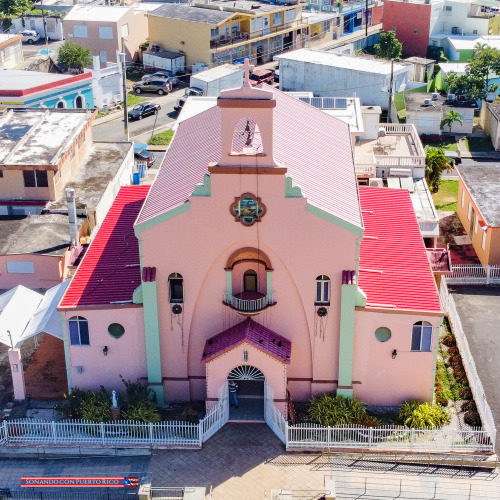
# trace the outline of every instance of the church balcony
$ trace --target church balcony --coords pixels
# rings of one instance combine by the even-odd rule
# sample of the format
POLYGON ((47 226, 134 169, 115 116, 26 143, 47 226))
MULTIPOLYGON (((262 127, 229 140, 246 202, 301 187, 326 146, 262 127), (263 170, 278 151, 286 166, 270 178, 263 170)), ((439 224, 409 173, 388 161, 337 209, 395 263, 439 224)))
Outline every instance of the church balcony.
POLYGON ((272 293, 265 295, 258 292, 242 292, 235 295, 229 294, 225 292, 223 303, 235 310, 243 314, 255 314, 267 308, 267 307, 275 305, 275 301, 272 293))

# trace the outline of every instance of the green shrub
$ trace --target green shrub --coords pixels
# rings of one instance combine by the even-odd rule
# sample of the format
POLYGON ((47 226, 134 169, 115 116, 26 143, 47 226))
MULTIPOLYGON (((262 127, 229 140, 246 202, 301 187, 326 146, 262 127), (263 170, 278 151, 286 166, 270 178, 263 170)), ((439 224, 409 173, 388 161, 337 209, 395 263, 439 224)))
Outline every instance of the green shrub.
POLYGON ((87 391, 80 403, 80 415, 82 419, 97 422, 105 422, 111 420, 111 412, 110 393, 107 392, 103 386, 99 392, 87 391))
POLYGON ((443 407, 447 407, 448 405, 448 399, 440 394, 436 394, 435 399, 436 404, 443 407))
POLYGON ((471 390, 470 387, 463 387, 459 392, 461 399, 465 400, 469 400, 473 399, 473 395, 471 390))
POLYGON ((125 409, 123 413, 123 417, 128 420, 151 423, 158 423, 161 419, 160 415, 151 401, 143 401, 138 403, 132 404, 129 403, 126 410, 125 409))
POLYGON ((310 402, 308 412, 311 421, 320 425, 333 427, 356 423, 362 420, 366 415, 366 411, 365 404, 359 401, 354 396, 352 399, 341 396, 337 396, 333 393, 326 393, 313 398, 310 402))
POLYGON ((380 420, 376 417, 372 415, 367 415, 367 414, 363 416, 356 419, 355 424, 360 425, 367 427, 377 427, 381 425, 380 420))
POLYGON ((120 377, 126 388, 126 392, 127 398, 126 405, 131 406, 137 406, 144 402, 152 402, 155 407, 157 402, 156 394, 154 390, 143 384, 139 382, 133 382, 130 380, 125 380, 120 374, 120 377))
POLYGON ((198 414, 196 410, 192 407, 191 406, 187 406, 183 409, 182 416, 183 420, 186 422, 193 423, 197 423, 199 419, 198 418, 198 414))
POLYGON ((482 423, 481 424, 481 419, 479 413, 476 411, 467 411, 464 415, 464 422, 469 425, 475 427, 481 427, 482 423))
POLYGON ((429 403, 419 403, 413 400, 404 403, 401 406, 399 415, 404 425, 413 428, 420 429, 418 428, 436 427, 448 422, 449 416, 445 409, 441 406, 429 403))

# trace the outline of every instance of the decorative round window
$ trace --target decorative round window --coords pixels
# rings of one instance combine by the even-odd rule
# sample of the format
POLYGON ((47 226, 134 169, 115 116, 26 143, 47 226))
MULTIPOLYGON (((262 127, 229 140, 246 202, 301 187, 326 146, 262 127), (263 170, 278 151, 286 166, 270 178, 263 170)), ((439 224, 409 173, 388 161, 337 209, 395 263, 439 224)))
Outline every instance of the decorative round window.
POLYGON ((116 323, 111 323, 108 328, 108 332, 112 337, 117 339, 123 336, 123 335, 125 331, 124 327, 120 324, 116 323))
POLYGON ((381 342, 385 342, 389 340, 391 337, 391 330, 385 327, 379 327, 375 332, 376 339, 381 342))

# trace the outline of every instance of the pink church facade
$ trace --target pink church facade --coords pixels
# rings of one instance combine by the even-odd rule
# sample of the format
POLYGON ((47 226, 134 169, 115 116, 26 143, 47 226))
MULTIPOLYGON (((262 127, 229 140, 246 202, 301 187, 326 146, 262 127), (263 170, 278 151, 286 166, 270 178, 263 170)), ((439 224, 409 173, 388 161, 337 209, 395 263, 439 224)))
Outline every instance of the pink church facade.
POLYGON ((357 187, 348 125, 275 90, 252 89, 246 82, 242 88, 223 92, 217 106, 181 123, 152 187, 123 187, 59 307, 67 328, 66 349, 68 377, 71 387, 121 389, 120 379, 143 380, 156 391, 159 401, 206 400, 208 409, 218 401, 220 387, 232 377, 254 398, 263 394, 258 384, 264 380, 272 390, 275 404, 286 415, 287 392, 299 402, 326 391, 357 397, 370 404, 398 404, 409 398, 432 399, 437 334, 442 315, 435 286, 409 196, 405 191, 357 187))

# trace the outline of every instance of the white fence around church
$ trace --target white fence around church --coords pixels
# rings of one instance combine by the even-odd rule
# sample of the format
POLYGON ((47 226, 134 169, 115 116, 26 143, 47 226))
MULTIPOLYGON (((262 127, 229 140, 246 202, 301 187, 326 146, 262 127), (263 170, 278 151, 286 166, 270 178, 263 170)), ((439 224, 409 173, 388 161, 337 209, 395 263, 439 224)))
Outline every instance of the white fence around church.
POLYGON ((496 265, 484 266, 480 264, 462 264, 458 265, 452 265, 452 275, 446 277, 446 283, 449 285, 485 285, 500 284, 500 265, 496 265))

